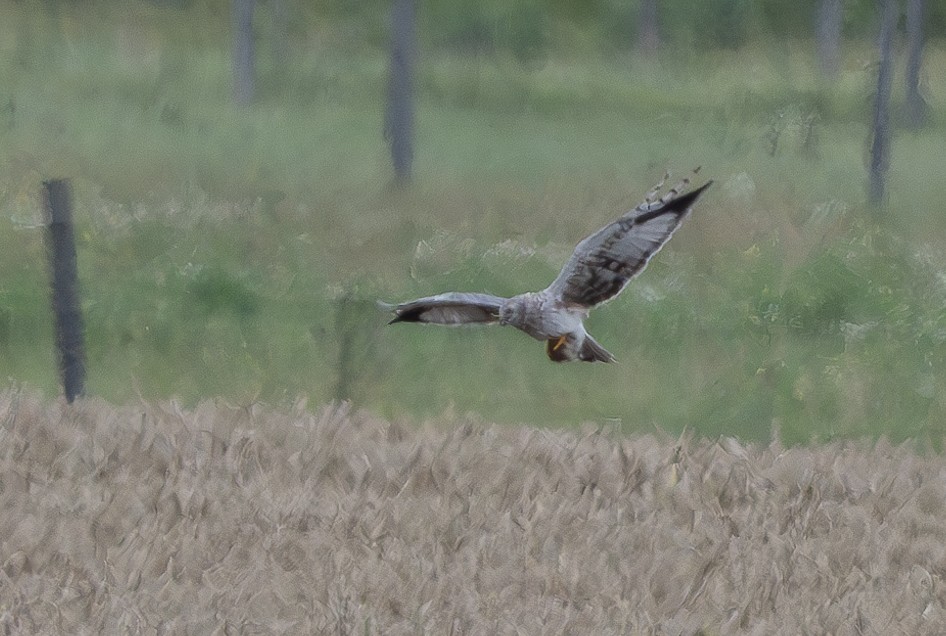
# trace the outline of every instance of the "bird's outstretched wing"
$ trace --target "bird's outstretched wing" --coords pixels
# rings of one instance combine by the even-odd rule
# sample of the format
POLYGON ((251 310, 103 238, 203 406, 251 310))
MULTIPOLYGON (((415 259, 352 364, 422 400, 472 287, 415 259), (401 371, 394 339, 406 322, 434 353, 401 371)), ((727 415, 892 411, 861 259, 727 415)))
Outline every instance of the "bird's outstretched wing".
POLYGON ((650 258, 666 243, 689 212, 697 199, 713 182, 708 182, 699 188, 682 195, 678 191, 688 184, 686 180, 655 201, 656 188, 648 197, 646 201, 580 242, 559 275, 546 291, 566 303, 590 308, 611 299, 622 291, 631 279, 645 268, 650 258))
POLYGON ((498 323, 500 310, 505 299, 487 294, 474 293, 449 292, 411 301, 392 307, 395 317, 388 323, 407 322, 416 322, 449 325, 458 325, 478 323, 485 324, 498 323))

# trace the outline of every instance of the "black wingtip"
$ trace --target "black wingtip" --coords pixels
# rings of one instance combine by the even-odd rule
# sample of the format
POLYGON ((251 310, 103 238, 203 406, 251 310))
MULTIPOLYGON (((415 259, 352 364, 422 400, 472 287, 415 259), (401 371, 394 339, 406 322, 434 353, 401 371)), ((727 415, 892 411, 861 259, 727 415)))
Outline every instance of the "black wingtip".
POLYGON ((635 220, 639 223, 646 222, 653 219, 668 213, 678 213, 682 215, 685 211, 691 208, 706 189, 710 187, 715 181, 710 180, 703 185, 669 201, 664 205, 641 215, 635 220))
POLYGON ((395 316, 387 323, 388 325, 403 321, 403 319, 397 311, 398 305, 386 302, 379 299, 380 300, 376 300, 376 305, 379 310, 385 312, 394 312, 395 316))
POLYGON ((404 322, 422 322, 421 315, 423 312, 423 308, 416 308, 414 309, 410 309, 397 311, 396 315, 387 323, 389 325, 404 322))
POLYGON ((667 206, 676 209, 685 209, 694 204, 697 199, 701 196, 703 192, 711 186, 714 182, 713 180, 709 180, 703 185, 670 201, 667 206))
POLYGON ((412 318, 410 315, 400 314, 396 314, 392 319, 388 321, 388 325, 404 322, 418 322, 416 315, 412 318))

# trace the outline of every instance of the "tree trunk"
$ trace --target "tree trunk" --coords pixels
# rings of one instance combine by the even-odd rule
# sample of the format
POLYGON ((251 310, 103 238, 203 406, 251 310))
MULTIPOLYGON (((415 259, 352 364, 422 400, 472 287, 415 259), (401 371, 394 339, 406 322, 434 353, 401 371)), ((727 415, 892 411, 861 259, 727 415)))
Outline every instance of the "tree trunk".
POLYGON ((916 129, 925 123, 928 111, 928 106, 919 89, 922 60, 922 51, 924 44, 923 23, 925 4, 924 0, 908 0, 907 4, 906 25, 908 44, 908 58, 906 70, 906 96, 905 111, 909 127, 916 129))
POLYGON ((652 58, 656 57, 659 47, 660 42, 658 24, 658 11, 657 0, 641 0, 640 4, 638 40, 637 45, 641 55, 648 58, 652 58))
POLYGON ((832 80, 836 78, 840 69, 840 49, 843 12, 843 5, 842 0, 820 0, 817 11, 816 20, 817 48, 822 75, 826 78, 832 80))
POLYGON ((233 35, 234 39, 233 54, 234 101, 240 105, 248 105, 253 101, 255 89, 255 60, 253 26, 253 17, 255 0, 232 0, 233 35))
POLYGON ((880 34, 878 43, 880 59, 879 63, 877 92, 875 98, 870 149, 869 182, 869 202, 876 207, 881 205, 885 198, 886 177, 889 166, 890 144, 889 105, 893 71, 892 46, 898 14, 897 7, 897 0, 877 0, 881 10, 880 34))
POLYGON ((391 41, 388 91, 384 125, 384 137, 390 147, 396 182, 402 185, 411 179, 414 151, 413 145, 414 123, 413 81, 415 50, 415 0, 393 0, 391 19, 391 41))

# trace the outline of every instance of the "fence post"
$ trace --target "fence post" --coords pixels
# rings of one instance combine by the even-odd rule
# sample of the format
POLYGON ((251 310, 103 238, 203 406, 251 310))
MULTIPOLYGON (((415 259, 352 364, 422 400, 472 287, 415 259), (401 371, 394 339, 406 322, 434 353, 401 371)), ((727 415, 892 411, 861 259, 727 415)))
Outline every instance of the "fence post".
POLYGON ((415 0, 393 0, 391 12, 391 22, 390 65, 384 118, 383 137, 390 145, 396 185, 405 185, 410 182, 414 155, 414 68, 416 52, 416 13, 415 0))
POLYGON ((71 403, 75 397, 84 394, 85 358, 82 323, 78 292, 77 259, 72 213, 72 199, 69 181, 64 179, 43 181, 43 195, 47 216, 46 242, 51 274, 52 306, 55 318, 56 339, 61 373, 66 400, 71 403))

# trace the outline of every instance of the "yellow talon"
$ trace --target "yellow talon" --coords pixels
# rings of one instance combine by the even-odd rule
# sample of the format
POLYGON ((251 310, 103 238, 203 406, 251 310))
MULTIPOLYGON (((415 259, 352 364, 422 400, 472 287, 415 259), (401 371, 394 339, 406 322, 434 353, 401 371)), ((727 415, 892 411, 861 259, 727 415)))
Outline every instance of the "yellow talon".
POLYGON ((557 351, 560 347, 564 345, 566 341, 566 335, 563 335, 559 337, 557 341, 552 348, 552 351, 557 351))

